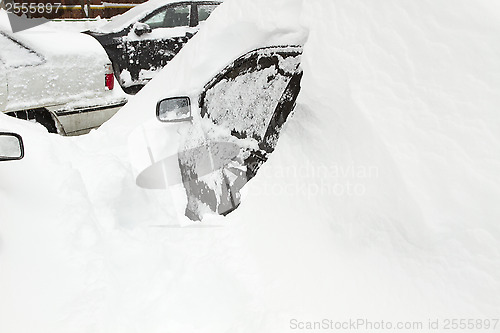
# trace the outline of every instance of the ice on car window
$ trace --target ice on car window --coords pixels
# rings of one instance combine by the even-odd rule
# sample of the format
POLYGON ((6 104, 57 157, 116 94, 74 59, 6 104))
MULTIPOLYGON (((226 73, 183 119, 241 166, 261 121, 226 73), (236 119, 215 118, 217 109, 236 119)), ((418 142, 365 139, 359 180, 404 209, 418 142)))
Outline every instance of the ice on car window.
POLYGON ((1 33, 0 34, 0 45, 3 45, 0 49, 0 58, 5 65, 9 67, 31 66, 40 64, 43 62, 43 58, 39 55, 16 41, 1 33))
POLYGON ((215 9, 218 6, 216 5, 198 5, 198 18, 199 22, 204 21, 206 20, 215 9))
POLYGON ((299 57, 293 56, 284 57, 278 54, 268 54, 266 49, 255 53, 234 67, 230 68, 215 84, 207 90, 204 97, 202 115, 207 112, 210 118, 216 123, 239 133, 244 133, 248 136, 261 140, 264 135, 272 115, 291 78, 291 74, 296 71, 300 61, 299 57))

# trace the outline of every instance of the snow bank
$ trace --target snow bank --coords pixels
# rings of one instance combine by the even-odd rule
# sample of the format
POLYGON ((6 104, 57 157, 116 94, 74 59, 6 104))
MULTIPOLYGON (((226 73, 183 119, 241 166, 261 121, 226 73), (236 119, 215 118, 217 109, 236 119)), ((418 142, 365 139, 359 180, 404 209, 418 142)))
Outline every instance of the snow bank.
POLYGON ((494 203, 499 196, 499 117, 495 113, 500 101, 496 92, 500 81, 492 73, 498 72, 498 12, 488 12, 487 1, 469 9, 467 2, 432 1, 413 3, 390 1, 371 5, 364 1, 310 2, 304 8, 303 24, 311 28, 303 57, 304 77, 296 111, 270 160, 247 186, 242 205, 228 220, 233 224, 240 223, 251 250, 261 262, 275 268, 267 281, 268 309, 278 312, 285 303, 291 310, 282 319, 298 316, 306 319, 366 317, 393 320, 406 318, 459 317, 485 317, 493 315, 499 305, 491 297, 499 293, 498 239, 500 211, 494 203))
POLYGON ((500 246, 499 241, 500 154, 499 79, 500 30, 499 7, 494 1, 381 1, 252 1, 234 0, 225 2, 209 19, 204 28, 163 71, 105 126, 85 137, 68 139, 44 135, 36 124, 23 124, 0 117, 0 123, 16 129, 27 138, 26 158, 16 171, 1 163, 0 260, 0 331, 63 332, 166 332, 288 332, 294 322, 367 319, 373 322, 422 321, 425 332, 429 318, 496 318, 499 307, 500 246), (288 121, 273 155, 244 189, 241 207, 229 215, 182 228, 173 224, 168 192, 136 188, 124 146, 130 132, 140 124, 154 120, 154 106, 159 99, 175 93, 178 86, 200 87, 212 77, 207 62, 220 64, 219 69, 248 49, 303 33, 302 26, 309 31, 302 59, 304 76, 295 115, 288 121), (199 75, 181 75, 196 71, 199 75))

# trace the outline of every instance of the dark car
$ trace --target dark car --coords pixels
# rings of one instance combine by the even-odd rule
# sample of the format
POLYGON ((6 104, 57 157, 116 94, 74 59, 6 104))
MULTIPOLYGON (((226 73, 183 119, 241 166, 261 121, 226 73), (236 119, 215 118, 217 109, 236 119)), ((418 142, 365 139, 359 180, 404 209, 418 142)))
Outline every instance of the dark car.
POLYGON ((114 18, 98 30, 85 32, 98 40, 104 48, 113 65, 115 76, 125 92, 133 94, 137 92, 162 68, 174 57, 197 31, 201 25, 221 2, 217 1, 192 1, 151 0, 135 7, 125 13, 114 18))

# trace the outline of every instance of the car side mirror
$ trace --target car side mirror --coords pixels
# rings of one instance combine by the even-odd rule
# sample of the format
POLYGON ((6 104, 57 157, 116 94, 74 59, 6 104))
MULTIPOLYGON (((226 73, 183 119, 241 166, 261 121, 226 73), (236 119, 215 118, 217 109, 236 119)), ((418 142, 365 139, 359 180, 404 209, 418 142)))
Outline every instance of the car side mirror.
POLYGON ((24 149, 22 137, 18 134, 5 132, 0 132, 0 161, 17 160, 21 160, 24 156, 24 149))
POLYGON ((177 122, 188 121, 192 120, 190 100, 189 97, 175 97, 161 100, 157 104, 156 115, 158 120, 162 122, 177 122))
POLYGON ((147 24, 145 23, 137 22, 134 26, 134 31, 137 36, 141 36, 146 33, 151 33, 152 31, 151 27, 147 24))

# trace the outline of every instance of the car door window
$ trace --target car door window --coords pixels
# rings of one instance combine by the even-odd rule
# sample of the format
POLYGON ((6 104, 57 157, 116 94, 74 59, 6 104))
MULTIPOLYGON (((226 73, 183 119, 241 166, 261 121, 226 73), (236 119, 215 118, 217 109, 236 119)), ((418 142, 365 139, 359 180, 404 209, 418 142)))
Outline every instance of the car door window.
POLYGON ((201 22, 206 20, 215 9, 218 6, 213 4, 211 5, 198 5, 198 21, 201 22))
POLYGON ((185 26, 189 26, 190 22, 190 5, 182 4, 183 5, 170 6, 161 11, 144 21, 144 23, 148 24, 152 29, 161 28, 167 28, 185 26))
POLYGON ((179 6, 168 7, 166 13, 164 22, 164 26, 166 27, 189 26, 190 12, 190 5, 177 5, 179 6))
POLYGON ((263 138, 275 109, 292 76, 297 70, 301 59, 295 54, 291 55, 286 52, 278 52, 272 49, 261 49, 252 52, 240 58, 207 85, 200 99, 202 116, 208 116, 215 124, 230 129, 235 136, 255 138, 259 143, 263 138))
POLYGON ((148 24, 152 30, 160 27, 163 27, 164 17, 165 19, 166 10, 163 10, 161 11, 145 21, 144 23, 148 24))

